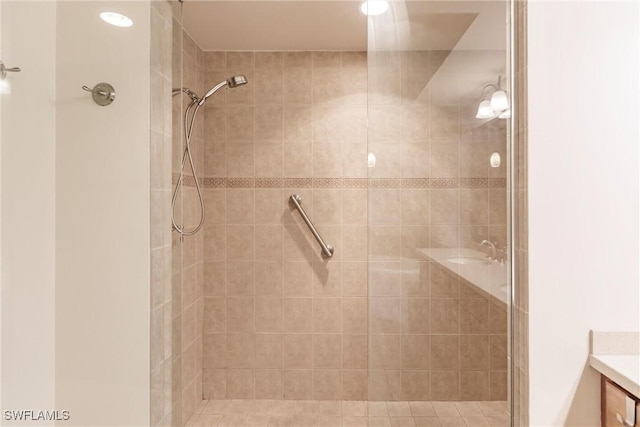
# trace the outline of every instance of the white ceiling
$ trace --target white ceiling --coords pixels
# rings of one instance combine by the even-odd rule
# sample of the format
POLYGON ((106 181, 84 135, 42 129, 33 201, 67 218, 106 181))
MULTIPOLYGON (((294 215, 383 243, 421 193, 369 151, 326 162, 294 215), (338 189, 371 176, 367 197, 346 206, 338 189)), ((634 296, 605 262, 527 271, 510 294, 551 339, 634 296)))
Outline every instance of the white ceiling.
POLYGON ((221 1, 216 0, 185 0, 183 7, 183 22, 185 28, 203 50, 261 50, 272 51, 295 50, 365 50, 369 49, 416 50, 504 50, 506 35, 506 1, 459 1, 455 0, 437 1, 392 1, 389 11, 371 20, 367 32, 367 18, 359 12, 359 0, 304 0, 290 1, 252 0, 221 1))

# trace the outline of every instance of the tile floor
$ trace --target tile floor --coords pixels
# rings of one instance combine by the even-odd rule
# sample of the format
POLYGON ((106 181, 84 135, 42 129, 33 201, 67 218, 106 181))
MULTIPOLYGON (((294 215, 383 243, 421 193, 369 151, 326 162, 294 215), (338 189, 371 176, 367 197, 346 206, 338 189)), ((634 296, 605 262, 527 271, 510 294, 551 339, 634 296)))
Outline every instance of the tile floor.
POLYGON ((377 402, 351 401, 304 401, 282 400, 205 400, 197 407, 196 412, 186 425, 191 426, 218 426, 241 427, 249 426, 324 427, 360 426, 375 427, 381 426, 396 427, 447 426, 454 427, 482 427, 486 426, 509 427, 509 416, 506 402, 377 402))

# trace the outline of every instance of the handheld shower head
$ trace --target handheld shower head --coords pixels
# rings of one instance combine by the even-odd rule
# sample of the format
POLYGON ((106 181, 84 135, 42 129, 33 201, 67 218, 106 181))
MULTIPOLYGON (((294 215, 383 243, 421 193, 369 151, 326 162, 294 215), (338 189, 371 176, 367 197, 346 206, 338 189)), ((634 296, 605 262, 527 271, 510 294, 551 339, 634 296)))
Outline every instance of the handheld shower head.
POLYGON ((234 76, 227 80, 228 84, 230 88, 233 88, 247 84, 247 80, 245 76, 243 75, 236 75, 238 76, 234 76))
POLYGON ((208 90, 197 105, 201 106, 205 103, 207 99, 224 86, 228 86, 230 88, 235 88, 243 85, 247 83, 247 78, 243 75, 239 75, 229 78, 229 79, 219 83, 213 87, 209 91, 208 90))

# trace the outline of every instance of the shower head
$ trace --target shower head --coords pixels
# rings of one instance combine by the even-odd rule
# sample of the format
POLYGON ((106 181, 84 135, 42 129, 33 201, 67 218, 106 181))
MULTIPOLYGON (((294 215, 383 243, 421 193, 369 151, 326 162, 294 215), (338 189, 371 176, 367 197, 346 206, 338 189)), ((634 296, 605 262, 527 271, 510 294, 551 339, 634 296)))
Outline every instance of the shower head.
POLYGON ((228 86, 230 88, 235 88, 243 85, 247 83, 247 78, 243 75, 238 75, 230 78, 229 79, 219 83, 213 87, 208 91, 205 94, 199 102, 198 105, 201 106, 205 103, 207 99, 224 86, 228 86))
POLYGON ((238 76, 234 76, 227 80, 228 84, 230 88, 233 88, 247 84, 247 80, 245 76, 243 75, 236 75, 238 76))

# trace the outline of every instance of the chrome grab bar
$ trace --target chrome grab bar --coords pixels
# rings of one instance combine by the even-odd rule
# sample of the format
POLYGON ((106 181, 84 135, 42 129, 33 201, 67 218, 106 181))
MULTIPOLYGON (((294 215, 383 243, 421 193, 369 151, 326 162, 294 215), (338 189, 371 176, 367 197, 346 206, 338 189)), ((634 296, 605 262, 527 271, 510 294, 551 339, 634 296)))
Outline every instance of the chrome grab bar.
POLYGON ((293 194, 290 196, 290 200, 298 211, 308 227, 320 245, 322 249, 323 256, 327 258, 331 258, 334 252, 334 248, 330 245, 326 244, 314 226, 304 210, 301 205, 302 201, 301 197, 297 194, 293 194))

